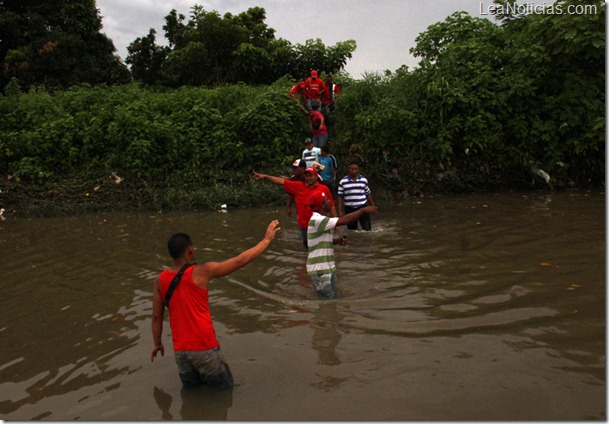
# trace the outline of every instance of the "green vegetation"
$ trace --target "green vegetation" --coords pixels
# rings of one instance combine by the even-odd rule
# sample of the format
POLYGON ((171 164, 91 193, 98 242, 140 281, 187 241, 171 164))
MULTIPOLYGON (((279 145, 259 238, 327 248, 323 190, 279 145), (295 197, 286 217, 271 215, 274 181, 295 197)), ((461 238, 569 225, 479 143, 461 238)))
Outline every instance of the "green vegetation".
POLYGON ((320 39, 309 40, 303 45, 293 45, 287 40, 274 38, 275 30, 265 25, 266 13, 263 8, 255 7, 236 15, 227 12, 223 17, 214 11, 205 11, 201 5, 192 7, 190 20, 185 23, 186 17, 173 10, 165 17, 165 36, 169 41, 169 46, 157 46, 156 33, 152 28, 147 36, 138 38, 128 47, 129 55, 126 60, 130 66, 135 79, 150 85, 161 85, 170 87, 193 86, 209 86, 242 82, 249 84, 270 84, 285 76, 298 78, 314 69, 321 69, 333 74, 344 68, 356 48, 356 43, 352 40, 337 43, 333 46, 326 47, 320 39))
MULTIPOLYGON (((500 25, 459 12, 432 26, 419 36, 412 52, 421 60, 418 68, 368 75, 359 82, 340 72, 333 79, 344 88, 336 108, 330 143, 344 174, 347 158, 356 154, 366 161, 364 171, 377 191, 405 195, 449 191, 602 187, 605 180, 605 4, 595 0, 586 4, 598 6, 595 14, 507 16, 500 25), (552 176, 549 184, 535 172, 539 168, 552 176)), ((285 77, 266 85, 227 84, 210 88, 194 87, 167 88, 136 84, 118 86, 82 85, 54 92, 34 87, 25 92, 14 78, 0 97, 0 191, 0 206, 25 214, 53 214, 110 209, 214 209, 224 202, 234 207, 266 204, 284 199, 281 189, 273 185, 252 182, 251 170, 286 175, 292 161, 300 155, 309 132, 307 118, 295 101, 286 95, 294 81, 285 77), (123 179, 119 185, 109 176, 114 171, 123 179)), ((558 1, 565 7, 573 2, 558 1)))
POLYGON ((95 0, 56 0, 52 1, 36 0, 0 1, 0 60, 2 64, 0 75, 0 89, 4 89, 11 79, 16 80, 22 88, 26 89, 34 85, 44 85, 50 89, 64 88, 80 83, 99 84, 124 83, 130 81, 130 72, 117 55, 112 41, 100 32, 102 26, 101 19, 95 5, 95 0))

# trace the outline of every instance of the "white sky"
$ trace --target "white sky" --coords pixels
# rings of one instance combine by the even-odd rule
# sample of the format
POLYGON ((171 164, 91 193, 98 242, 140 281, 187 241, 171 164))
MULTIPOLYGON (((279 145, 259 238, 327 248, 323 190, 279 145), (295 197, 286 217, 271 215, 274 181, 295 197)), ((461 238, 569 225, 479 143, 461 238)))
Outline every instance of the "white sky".
MULTIPOLYGON (((258 5, 266 10, 266 26, 275 29, 275 37, 285 39, 294 44, 304 44, 306 40, 320 38, 326 46, 333 46, 336 42, 354 39, 358 47, 344 69, 358 80, 366 72, 381 72, 387 69, 393 71, 404 64, 412 68, 417 65, 418 60, 410 55, 409 50, 414 47, 416 37, 430 25, 441 21, 456 11, 465 11, 473 16, 494 19, 487 13, 492 0, 325 0, 313 1, 275 0, 97 0, 97 5, 103 20, 103 31, 113 42, 123 60, 127 55, 127 46, 138 37, 146 36, 151 27, 157 30, 157 44, 165 44, 163 26, 165 17, 173 9, 189 18, 192 7, 196 4, 202 5, 206 11, 216 11, 222 15, 227 12, 238 14, 258 5)), ((534 0, 527 3, 542 4, 541 0, 534 0)))

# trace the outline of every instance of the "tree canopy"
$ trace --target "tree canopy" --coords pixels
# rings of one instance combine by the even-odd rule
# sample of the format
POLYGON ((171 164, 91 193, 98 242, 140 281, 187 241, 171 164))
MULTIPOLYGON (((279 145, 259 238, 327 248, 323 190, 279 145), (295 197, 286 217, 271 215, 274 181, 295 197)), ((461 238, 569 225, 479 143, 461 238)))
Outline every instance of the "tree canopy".
POLYGON ((79 83, 99 84, 104 83, 109 84, 129 81, 130 77, 128 69, 114 53, 115 48, 111 40, 99 31, 102 27, 100 15, 94 0, 57 0, 52 2, 41 0, 0 0, 0 57, 3 67, 0 77, 0 87, 5 87, 11 78, 16 78, 23 88, 33 85, 44 85, 49 88, 65 88, 79 83))
POLYGON ((581 186, 591 182, 604 181, 605 125, 605 4, 599 0, 578 1, 559 0, 552 4, 554 13, 519 13, 497 16, 497 22, 458 12, 431 26, 419 35, 411 52, 420 59, 419 66, 411 71, 404 67, 383 80, 370 78, 346 91, 337 107, 339 129, 349 143, 356 139, 368 155, 379 158, 384 150, 413 168, 402 172, 412 175, 426 175, 425 181, 451 179, 463 186, 479 186, 482 180, 488 187, 500 187, 511 179, 524 185, 530 181, 532 169, 544 169, 556 184, 581 186))
POLYGON ((275 37, 275 30, 265 24, 266 14, 264 8, 254 7, 236 15, 227 13, 222 16, 217 11, 206 11, 200 4, 192 7, 189 21, 174 9, 165 18, 164 32, 169 46, 156 45, 156 31, 151 28, 147 36, 137 38, 130 44, 126 61, 130 66, 134 79, 147 83, 176 87, 185 85, 196 86, 210 86, 228 83, 269 84, 284 76, 297 78, 313 69, 333 73, 343 69, 357 47, 354 39, 337 43, 333 46, 325 46, 321 39, 309 40, 303 45, 292 45, 289 41, 275 37))

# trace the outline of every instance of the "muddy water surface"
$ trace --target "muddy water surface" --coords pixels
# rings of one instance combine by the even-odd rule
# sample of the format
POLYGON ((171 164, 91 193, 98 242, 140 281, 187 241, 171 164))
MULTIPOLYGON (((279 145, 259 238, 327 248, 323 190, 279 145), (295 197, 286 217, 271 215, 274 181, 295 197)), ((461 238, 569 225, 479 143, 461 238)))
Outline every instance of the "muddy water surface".
POLYGON ((1 265, 0 332, 0 419, 105 420, 215 419, 242 420, 606 420, 605 193, 579 191, 562 193, 515 193, 433 197, 382 203, 371 233, 349 232, 350 246, 337 247, 339 298, 330 302, 316 300, 304 269, 305 257, 294 220, 273 208, 206 213, 105 214, 53 219, 9 219, 0 222, 1 265), (168 324, 164 333, 166 356, 150 364, 151 281, 169 262, 164 243, 173 232, 189 232, 197 247, 197 261, 222 260, 252 246, 263 236, 267 223, 278 217, 284 230, 256 262, 226 278, 215 280, 210 291, 212 314, 222 349, 238 384, 231 390, 213 392, 205 388, 182 392, 173 357, 168 324))

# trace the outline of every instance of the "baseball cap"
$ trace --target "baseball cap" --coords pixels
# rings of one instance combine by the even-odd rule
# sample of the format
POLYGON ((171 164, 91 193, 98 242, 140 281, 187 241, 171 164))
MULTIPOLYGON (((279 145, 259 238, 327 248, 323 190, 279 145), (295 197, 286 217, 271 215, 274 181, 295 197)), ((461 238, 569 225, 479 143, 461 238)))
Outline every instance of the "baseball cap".
POLYGON ((312 193, 309 198, 309 205, 311 209, 315 211, 319 210, 323 202, 325 201, 326 197, 326 193, 321 191, 317 191, 313 193, 312 193))
POLYGON ((322 177, 319 174, 316 168, 313 167, 309 167, 305 169, 305 173, 312 173, 316 175, 320 181, 322 181, 322 177))
POLYGON ((306 138, 304 142, 305 144, 309 144, 313 142, 312 141, 311 138, 306 138))
POLYGON ((304 160, 300 159, 296 159, 293 163, 292 166, 296 168, 297 167, 307 168, 306 167, 306 163, 304 160))

